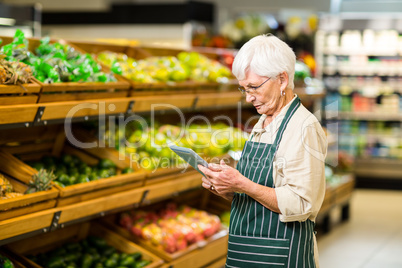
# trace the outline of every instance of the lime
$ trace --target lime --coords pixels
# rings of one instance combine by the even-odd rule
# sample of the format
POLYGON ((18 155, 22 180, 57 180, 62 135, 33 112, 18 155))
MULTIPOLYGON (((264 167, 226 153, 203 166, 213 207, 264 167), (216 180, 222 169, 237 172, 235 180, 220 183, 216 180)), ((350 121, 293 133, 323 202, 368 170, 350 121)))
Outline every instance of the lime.
POLYGON ((83 174, 79 175, 77 183, 83 183, 88 182, 90 181, 87 175, 83 174))
POLYGON ((112 161, 108 159, 101 159, 98 164, 99 168, 104 169, 110 168, 112 167, 116 167, 115 163, 112 161))
POLYGON ((131 168, 125 168, 122 170, 122 174, 125 174, 134 172, 135 171, 131 168))

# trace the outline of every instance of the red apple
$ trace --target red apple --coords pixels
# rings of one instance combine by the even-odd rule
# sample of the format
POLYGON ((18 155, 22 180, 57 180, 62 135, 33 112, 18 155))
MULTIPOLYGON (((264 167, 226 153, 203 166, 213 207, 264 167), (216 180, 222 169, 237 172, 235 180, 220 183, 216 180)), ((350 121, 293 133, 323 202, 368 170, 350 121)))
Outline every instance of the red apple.
POLYGON ((121 214, 119 222, 120 226, 121 226, 129 230, 133 224, 133 222, 130 215, 128 213, 125 213, 121 214))

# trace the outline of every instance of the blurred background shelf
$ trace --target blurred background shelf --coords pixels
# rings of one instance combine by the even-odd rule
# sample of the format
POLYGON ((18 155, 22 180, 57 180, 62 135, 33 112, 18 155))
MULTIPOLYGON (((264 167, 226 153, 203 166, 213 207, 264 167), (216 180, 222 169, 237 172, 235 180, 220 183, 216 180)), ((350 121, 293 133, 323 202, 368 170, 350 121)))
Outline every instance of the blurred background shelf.
POLYGON ((372 158, 365 159, 363 158, 356 158, 355 164, 354 171, 356 175, 361 177, 376 178, 381 178, 388 179, 386 178, 395 179, 401 179, 402 169, 402 159, 394 159, 372 158))
POLYGON ((375 121, 402 121, 402 114, 396 114, 380 112, 338 112, 338 119, 343 120, 356 120, 375 121))

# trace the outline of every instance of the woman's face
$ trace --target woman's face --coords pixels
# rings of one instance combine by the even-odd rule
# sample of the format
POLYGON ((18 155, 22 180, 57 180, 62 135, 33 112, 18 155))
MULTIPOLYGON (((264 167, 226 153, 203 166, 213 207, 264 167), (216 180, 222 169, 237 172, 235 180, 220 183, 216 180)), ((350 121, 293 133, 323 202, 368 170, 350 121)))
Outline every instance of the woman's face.
POLYGON ((278 109, 280 105, 281 101, 281 92, 283 85, 279 77, 273 77, 266 81, 268 77, 262 77, 250 71, 248 71, 244 80, 239 81, 240 86, 244 87, 247 91, 246 96, 246 101, 252 104, 256 109, 259 114, 265 114, 268 116, 272 116, 278 109), (266 82, 260 87, 255 90, 253 88, 260 86, 265 80, 266 82))

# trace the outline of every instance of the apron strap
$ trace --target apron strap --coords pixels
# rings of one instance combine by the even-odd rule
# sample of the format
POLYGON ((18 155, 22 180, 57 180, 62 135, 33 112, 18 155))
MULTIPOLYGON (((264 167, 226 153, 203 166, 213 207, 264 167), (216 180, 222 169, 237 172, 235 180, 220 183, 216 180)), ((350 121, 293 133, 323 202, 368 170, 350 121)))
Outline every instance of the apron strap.
POLYGON ((280 126, 274 142, 273 145, 276 152, 276 149, 281 141, 283 134, 286 128, 289 121, 300 105, 300 99, 299 97, 295 97, 297 98, 293 101, 285 115, 285 116, 280 126))

